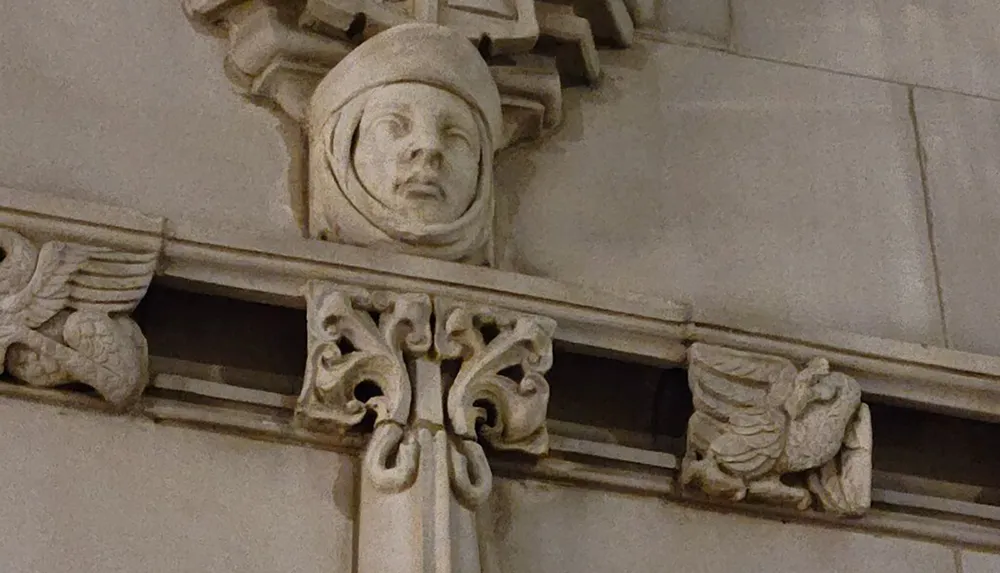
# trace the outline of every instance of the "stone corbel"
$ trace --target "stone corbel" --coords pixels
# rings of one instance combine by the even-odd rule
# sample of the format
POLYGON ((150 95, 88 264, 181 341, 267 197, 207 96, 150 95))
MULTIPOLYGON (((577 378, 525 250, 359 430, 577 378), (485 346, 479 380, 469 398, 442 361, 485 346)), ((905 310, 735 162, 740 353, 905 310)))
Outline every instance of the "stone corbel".
POLYGON ((144 296, 156 268, 158 251, 128 252, 110 248, 57 241, 37 245, 17 232, 0 226, 0 373, 32 386, 53 387, 73 383, 81 383, 91 387, 116 408, 124 408, 138 398, 148 382, 146 341, 139 328, 128 315, 144 296))
POLYGON ((184 11, 197 27, 226 37, 229 44, 224 66, 229 77, 250 99, 282 111, 292 129, 291 172, 301 174, 305 157, 309 175, 305 188, 293 177, 289 203, 305 237, 479 265, 506 266, 509 214, 502 206, 515 203, 493 190, 493 159, 498 151, 516 143, 541 137, 558 126, 562 118, 562 84, 596 83, 600 75, 597 42, 625 47, 633 41, 632 15, 624 0, 415 0, 393 3, 370 0, 181 0, 184 11), (387 113, 389 99, 399 119, 391 129, 371 116, 387 113), (442 132, 434 134, 424 128, 429 124, 442 132))
POLYGON ((805 510, 814 507, 837 515, 860 516, 871 506, 872 438, 871 417, 858 382, 845 374, 830 371, 829 363, 823 358, 812 359, 800 370, 786 358, 697 343, 690 348, 688 372, 695 410, 689 421, 686 454, 682 464, 681 485, 700 488, 709 497, 737 502, 747 500, 805 510))
POLYGON ((475 514, 491 492, 492 473, 481 441, 498 450, 513 450, 535 455, 545 454, 549 445, 545 425, 549 391, 544 375, 552 363, 553 320, 421 294, 377 292, 313 281, 307 289, 309 351, 305 381, 296 410, 296 423, 317 431, 343 432, 367 421, 375 425, 362 461, 360 497, 358 571, 362 573, 478 573, 483 572, 475 514))

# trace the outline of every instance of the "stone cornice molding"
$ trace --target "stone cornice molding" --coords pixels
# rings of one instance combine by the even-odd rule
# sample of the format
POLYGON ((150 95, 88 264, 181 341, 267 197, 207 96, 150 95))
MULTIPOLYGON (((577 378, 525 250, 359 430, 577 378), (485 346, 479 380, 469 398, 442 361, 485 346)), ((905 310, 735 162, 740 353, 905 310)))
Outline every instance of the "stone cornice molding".
MULTIPOLYGON (((0 188, 0 351, 7 350, 6 374, 27 385, 0 383, 0 394, 95 407, 260 436, 356 451, 363 448, 359 564, 361 571, 423 571, 477 573, 490 570, 480 559, 479 507, 490 492, 494 465, 481 445, 540 456, 550 450, 546 413, 553 340, 634 360, 686 367, 694 398, 685 459, 679 463, 668 454, 618 451, 607 458, 655 469, 652 474, 579 463, 602 448, 571 438, 559 438, 557 450, 573 455, 532 464, 499 456, 497 467, 532 476, 658 494, 680 495, 693 503, 750 501, 817 514, 861 516, 874 500, 933 511, 942 501, 914 501, 908 492, 872 491, 872 424, 861 394, 977 418, 1000 421, 1000 359, 836 332, 798 338, 775 336, 697 322, 687 305, 617 297, 548 280, 489 269, 325 243, 252 238, 146 217, 131 211, 0 188), (232 297, 307 308, 309 349, 302 393, 295 406, 269 393, 217 385, 222 400, 265 405, 284 417, 143 395, 148 378, 145 340, 127 315, 143 296, 154 274, 183 286, 232 297), (105 401, 47 389, 74 380, 95 388, 105 401), (346 431, 368 420, 375 425, 370 440, 346 431)), ((995 532, 969 526, 951 534, 994 543, 995 532)), ((978 518, 987 509, 945 504, 945 511, 978 518)), ((169 371, 153 385, 170 390, 169 371)), ((928 523, 896 525, 909 534, 928 523)), ((196 395, 211 383, 194 380, 196 395)))
MULTIPOLYGON (((499 456, 488 460, 493 472, 499 478, 536 480, 565 486, 625 492, 686 505, 708 511, 735 512, 760 518, 811 524, 933 541, 992 551, 1000 550, 1000 515, 995 506, 976 503, 974 499, 958 500, 911 492, 912 488, 899 486, 907 477, 875 472, 872 499, 879 504, 860 518, 846 520, 835 514, 823 512, 806 512, 768 505, 718 503, 709 499, 691 497, 675 486, 679 465, 672 455, 582 439, 576 430, 550 421, 550 456, 528 462, 515 457, 499 456)), ((238 393, 239 403, 266 404, 274 408, 274 412, 263 412, 229 406, 211 405, 146 394, 128 410, 135 418, 217 432, 225 432, 261 440, 302 445, 359 456, 367 441, 357 434, 335 436, 295 427, 290 414, 282 417, 279 412, 291 412, 296 400, 263 392, 243 390, 200 379, 183 379, 167 374, 158 374, 152 386, 220 400, 238 393)), ((54 407, 113 412, 111 406, 102 400, 81 394, 0 382, 0 395, 49 404, 54 407)))
POLYGON ((604 353, 660 364, 684 364, 689 343, 700 342, 752 352, 777 355, 802 363, 821 355, 833 368, 857 379, 866 396, 972 418, 1000 421, 1000 358, 836 331, 816 331, 796 337, 697 321, 697 316, 687 305, 640 297, 626 299, 576 285, 485 268, 300 239, 282 240, 245 236, 147 217, 133 211, 0 187, 0 225, 15 229, 33 240, 61 240, 114 247, 132 251, 163 250, 157 275, 162 280, 227 296, 298 308, 305 307, 304 288, 309 280, 325 280, 365 288, 424 293, 493 305, 515 311, 551 317, 560 325, 555 340, 604 353))
POLYGON ((799 336, 779 335, 751 329, 701 322, 687 305, 637 296, 626 299, 577 285, 484 268, 300 239, 279 240, 228 233, 144 216, 133 211, 0 187, 0 223, 38 241, 56 239, 139 251, 163 249, 157 274, 162 280, 232 297, 303 309, 305 283, 319 279, 367 288, 422 292, 551 317, 560 324, 555 340, 601 352, 659 364, 683 364, 688 344, 698 342, 784 357, 803 363, 819 355, 827 359, 832 367, 858 379, 866 396, 972 418, 1000 421, 1000 358, 837 331, 821 330, 799 336))

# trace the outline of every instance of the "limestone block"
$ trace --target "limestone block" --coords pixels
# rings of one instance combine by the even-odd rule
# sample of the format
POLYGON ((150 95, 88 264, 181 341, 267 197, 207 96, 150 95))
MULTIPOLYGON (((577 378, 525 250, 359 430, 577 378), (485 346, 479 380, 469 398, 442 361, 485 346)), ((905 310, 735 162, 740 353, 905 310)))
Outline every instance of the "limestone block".
POLYGON ((728 44, 731 26, 729 2, 725 0, 661 0, 658 17, 655 23, 656 27, 662 30, 705 37, 721 44, 728 44))
POLYGON ((941 329, 918 164, 906 90, 893 85, 675 46, 638 41, 628 53, 608 53, 602 92, 567 92, 565 127, 541 148, 502 156, 497 169, 497 188, 519 190, 514 264, 525 271, 576 283, 588 283, 622 293, 636 291, 693 303, 698 320, 759 327, 778 333, 801 333, 820 326, 915 342, 941 344, 941 329))
POLYGON ((248 228, 261 235, 301 236, 289 209, 289 157, 281 125, 269 112, 248 104, 232 87, 222 71, 218 41, 195 31, 175 3, 155 2, 139 6, 115 0, 88 7, 77 3, 45 4, 6 2, 0 20, 0 68, 5 72, 0 90, 0 185, 131 207, 143 212, 165 217, 209 221, 212 227, 248 228))
POLYGON ((1000 241, 1000 196, 996 193, 1000 183, 1000 103, 928 90, 916 90, 914 97, 920 135, 926 154, 927 182, 944 306, 944 313, 950 344, 957 349, 988 354, 1000 354, 1000 327, 996 319, 1000 310, 1000 300, 996 295, 996 286, 1000 280, 1000 263, 995 254, 1000 241))
POLYGON ((502 571, 523 571, 611 573, 670 570, 691 573, 713 573, 735 571, 750 573, 955 573, 954 557, 951 548, 924 542, 729 515, 681 507, 659 500, 614 493, 560 487, 529 481, 498 480, 491 502, 495 550, 502 571))
POLYGON ((324 451, 252 441, 245 438, 166 426, 127 417, 115 418, 11 400, 0 400, 0 429, 4 462, 0 475, 0 557, 6 573, 123 573, 153 569, 164 572, 235 571, 254 573, 281 571, 312 573, 350 570, 353 533, 353 465, 349 457, 324 451))
POLYGON ((975 552, 963 552, 962 557, 962 566, 961 573, 993 573, 1000 570, 1000 555, 975 552))
POLYGON ((876 2, 853 0, 830 2, 819 0, 733 0, 734 42, 738 52, 905 82, 985 95, 1000 96, 1000 72, 995 64, 1000 57, 1000 44, 995 33, 1000 25, 1000 3, 975 0, 887 0, 876 2))

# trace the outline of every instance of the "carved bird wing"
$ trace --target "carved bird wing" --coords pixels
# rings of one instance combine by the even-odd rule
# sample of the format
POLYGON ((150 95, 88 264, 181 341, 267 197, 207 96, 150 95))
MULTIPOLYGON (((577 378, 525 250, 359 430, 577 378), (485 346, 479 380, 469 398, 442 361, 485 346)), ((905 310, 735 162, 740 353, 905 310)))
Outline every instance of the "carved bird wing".
POLYGON ((109 249, 56 242, 51 242, 44 245, 40 251, 36 268, 28 285, 16 294, 0 299, 0 309, 15 315, 15 322, 36 329, 65 307, 103 312, 131 311, 138 303, 148 287, 155 265, 156 253, 138 254, 116 252, 109 249))
POLYGON ((689 382, 692 392, 695 410, 717 422, 720 430, 710 441, 709 448, 718 462, 734 473, 745 476, 758 475, 769 470, 783 451, 787 420, 771 400, 776 388, 790 384, 797 371, 790 361, 777 357, 747 353, 698 343, 692 346, 689 352, 689 382))
POLYGON ((127 313, 134 310, 146 293, 156 268, 158 252, 138 253, 121 252, 108 249, 91 249, 89 255, 69 280, 70 288, 68 306, 80 310, 95 311, 105 313, 127 313))
POLYGON ((773 412, 757 409, 744 414, 733 415, 728 424, 728 431, 712 441, 709 447, 717 461, 731 472, 743 476, 757 476, 770 470, 784 450, 784 424, 774 418, 773 412))
POLYGON ((65 307, 70 295, 70 278, 87 258, 89 253, 87 248, 59 242, 51 242, 44 245, 40 251, 34 273, 27 286, 18 292, 5 298, 0 303, 5 311, 15 315, 15 323, 32 328, 36 328, 48 320, 65 307))
POLYGON ((695 409, 723 423, 730 423, 736 415, 746 416, 755 411, 759 413, 773 409, 772 394, 783 392, 783 387, 789 385, 798 371, 791 362, 783 358, 749 353, 697 343, 689 351, 689 382, 693 396, 695 409))

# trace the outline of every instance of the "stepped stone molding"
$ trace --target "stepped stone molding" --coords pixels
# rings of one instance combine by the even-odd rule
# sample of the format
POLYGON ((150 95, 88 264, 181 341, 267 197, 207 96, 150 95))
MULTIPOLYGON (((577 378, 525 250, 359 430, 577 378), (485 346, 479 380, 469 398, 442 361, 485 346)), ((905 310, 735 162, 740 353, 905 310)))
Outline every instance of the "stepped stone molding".
POLYGON ((14 230, 0 226, 0 372, 33 386, 52 387, 77 382, 93 387, 105 400, 118 407, 127 406, 140 395, 148 382, 148 358, 145 338, 137 326, 128 316, 145 294, 156 268, 159 251, 129 252, 105 247, 55 241, 37 245, 14 230))
POLYGON ((681 484, 699 487, 710 496, 739 502, 745 499, 806 510, 816 502, 822 509, 839 515, 858 516, 871 506, 872 440, 871 417, 867 406, 861 402, 861 388, 853 378, 831 370, 827 360, 815 357, 800 371, 786 358, 738 351, 696 343, 690 349, 688 369, 695 410, 688 423, 686 454, 682 464, 681 484))
POLYGON ((392 27, 417 22, 441 24, 472 41, 489 62, 504 101, 504 143, 537 137, 561 121, 561 76, 570 82, 595 83, 601 73, 595 39, 622 47, 630 45, 634 34, 633 11, 623 0, 581 0, 553 3, 531 0, 452 0, 440 3, 423 0, 399 3, 378 2, 373 0, 180 0, 184 12, 198 29, 225 36, 230 44, 224 61, 228 77, 250 96, 272 102, 297 121, 304 121, 312 92, 325 74, 362 42, 392 27))
POLYGON ((317 281, 310 283, 306 296, 309 343, 306 376, 295 413, 297 424, 312 430, 342 432, 373 416, 374 430, 363 455, 359 541, 359 572, 483 572, 480 556, 475 512, 489 497, 493 477, 480 439, 495 448, 539 455, 547 453, 548 437, 545 424, 549 393, 544 375, 552 363, 554 320, 446 299, 433 300, 425 294, 372 291, 317 281))

